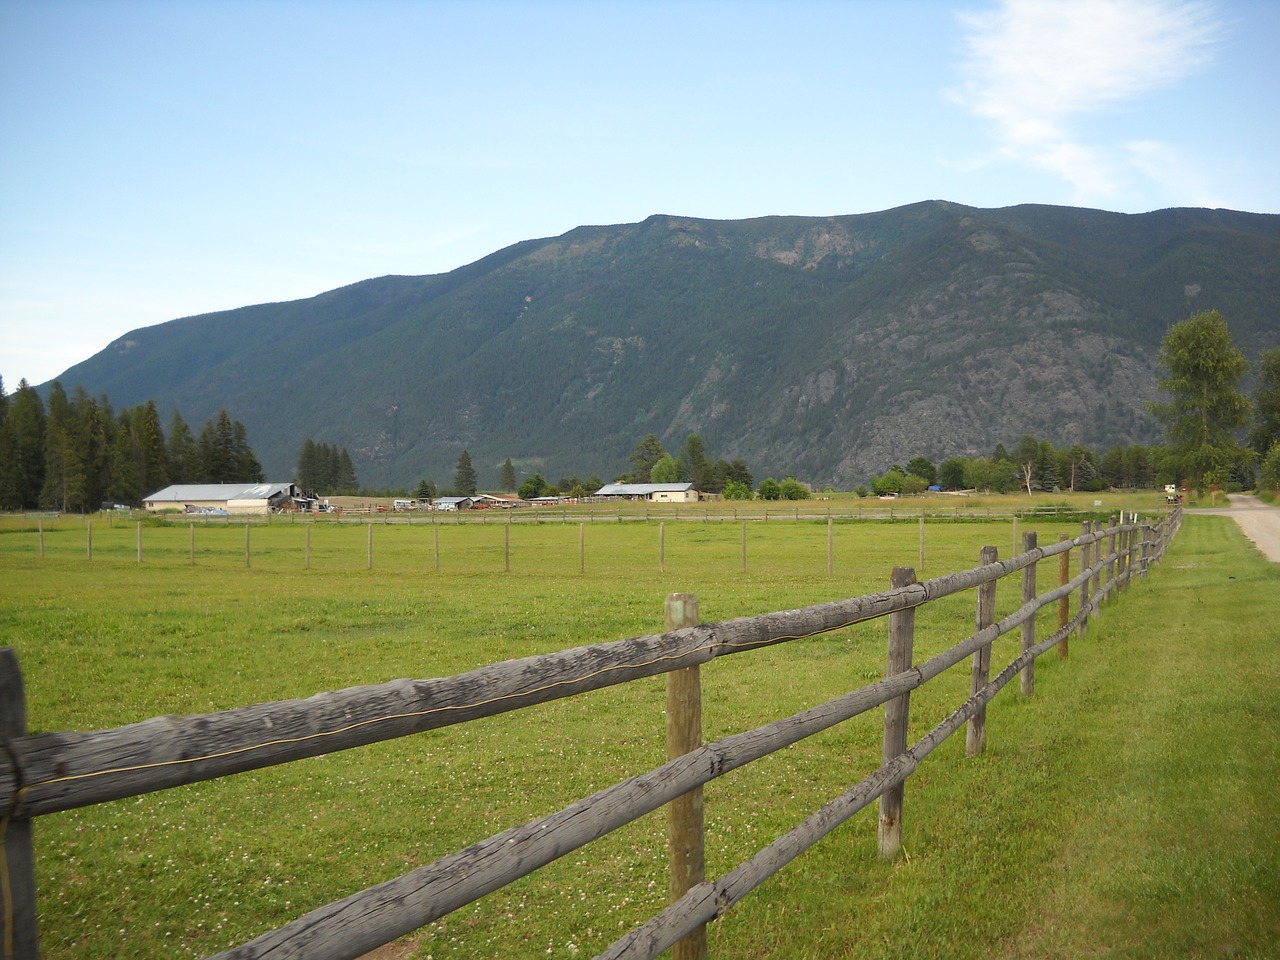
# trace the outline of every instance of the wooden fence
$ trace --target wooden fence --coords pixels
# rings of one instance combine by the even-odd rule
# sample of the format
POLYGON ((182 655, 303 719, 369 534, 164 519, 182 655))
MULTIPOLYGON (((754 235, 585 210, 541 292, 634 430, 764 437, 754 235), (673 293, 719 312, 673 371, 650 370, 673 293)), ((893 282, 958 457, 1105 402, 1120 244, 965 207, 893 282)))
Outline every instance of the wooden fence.
POLYGON ((678 594, 668 598, 666 632, 495 664, 447 678, 396 681, 202 715, 159 717, 105 731, 26 734, 21 674, 12 648, 0 648, 0 805, 3 835, 3 957, 38 957, 34 856, 30 827, 35 817, 332 752, 465 722, 658 674, 668 674, 668 762, 575 802, 564 809, 502 832, 413 871, 314 910, 291 923, 216 956, 222 958, 300 957, 347 960, 411 932, 664 805, 670 805, 672 904, 600 953, 601 958, 652 958, 674 946, 677 960, 706 956, 705 925, 860 810, 880 798, 879 845, 882 856, 895 857, 901 845, 903 784, 927 755, 964 724, 967 754, 983 751, 985 708, 999 690, 1019 674, 1024 696, 1034 692, 1034 660, 1054 647, 1064 657, 1069 636, 1082 631, 1100 606, 1161 558, 1182 520, 1178 509, 1158 524, 1083 521, 1080 536, 1043 547, 1027 532, 1021 554, 1000 562, 995 547, 985 547, 976 568, 919 582, 910 568, 896 568, 888 592, 716 623, 697 623, 697 598, 678 594), (703 875, 702 786, 718 777, 879 706, 885 706, 883 765, 732 871, 709 882, 703 875), (781 720, 705 744, 701 743, 699 666, 716 658, 827 632, 887 616, 889 649, 887 678, 781 720), (933 600, 973 588, 978 592, 976 630, 968 638, 917 664, 912 659, 916 612, 933 600), (971 656, 972 680, 970 698, 909 747, 909 693, 971 656), (1022 606, 999 621, 994 620, 996 583, 1020 571, 1022 606), (1021 630, 1021 654, 990 678, 991 644, 1013 629, 1021 630), (1057 603, 1059 627, 1048 637, 1035 638, 1036 611, 1057 603), (1059 556, 1058 583, 1037 594, 1038 561, 1059 556), (1069 577, 1071 551, 1079 551, 1076 577, 1069 577), (1075 617, 1068 616, 1071 596, 1078 596, 1075 617))

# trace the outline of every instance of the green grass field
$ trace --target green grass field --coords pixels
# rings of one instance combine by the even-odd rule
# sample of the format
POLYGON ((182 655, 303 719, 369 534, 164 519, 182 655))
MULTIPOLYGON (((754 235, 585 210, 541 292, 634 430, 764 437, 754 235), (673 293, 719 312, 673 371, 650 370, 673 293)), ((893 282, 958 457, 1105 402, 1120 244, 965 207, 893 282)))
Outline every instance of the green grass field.
MULTIPOLYGON (((988 753, 966 761, 960 736, 933 754, 907 784, 905 858, 889 865, 875 858, 875 810, 865 811, 711 927, 713 957, 1057 957, 1270 956, 1280 935, 1279 695, 1275 625, 1280 577, 1223 518, 1189 518, 1165 564, 1105 610, 1066 662, 1041 658, 1035 699, 1023 701, 1008 687, 988 711, 988 753)), ((31 730, 103 728, 165 713, 203 712, 401 677, 444 676, 499 660, 660 630, 667 593, 696 592, 704 621, 749 615, 886 589, 892 565, 920 566, 917 523, 833 523, 818 521, 747 523, 747 571, 742 570, 742 524, 683 522, 375 526, 372 570, 365 524, 313 526, 310 569, 303 568, 305 524, 253 526, 248 567, 242 524, 198 526, 193 565, 188 526, 143 523, 143 562, 137 562, 137 524, 94 521, 92 560, 83 521, 46 522, 43 559, 31 521, 0 522, 0 642, 16 648, 24 671, 31 730)), ((44 957, 204 956, 657 764, 664 758, 663 681, 659 678, 404 740, 43 818, 35 823, 44 957)), ((662 906, 666 887, 665 820, 659 812, 435 923, 412 937, 421 957, 590 956, 662 906)), ((708 874, 723 874, 879 764, 879 713, 821 734, 707 787, 708 874)), ((719 660, 703 669, 705 735, 710 739, 768 722, 880 677, 885 663, 884 622, 719 660)), ((972 566, 985 542, 1012 553, 1011 522, 926 523, 924 577, 972 566)), ((917 659, 948 646, 972 630, 974 598, 970 595, 934 603, 918 616, 917 659)), ((913 696, 912 731, 917 737, 965 697, 969 670, 960 666, 913 696)), ((1021 521, 1047 544, 1080 524, 1021 521)), ((999 591, 998 614, 1019 604, 1012 582, 999 591)), ((1002 639, 992 659, 997 668, 1011 657, 1018 640, 1002 639)), ((1056 560, 1041 568, 1042 586, 1056 574, 1056 560)))

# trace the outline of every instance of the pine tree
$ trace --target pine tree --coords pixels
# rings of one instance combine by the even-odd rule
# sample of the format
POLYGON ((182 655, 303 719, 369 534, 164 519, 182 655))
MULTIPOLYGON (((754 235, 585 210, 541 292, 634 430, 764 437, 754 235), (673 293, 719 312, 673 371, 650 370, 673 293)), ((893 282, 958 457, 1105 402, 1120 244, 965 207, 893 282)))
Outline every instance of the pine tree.
MULTIPOLYGON (((142 460, 140 446, 133 432, 130 414, 123 412, 112 442, 110 457, 110 481, 107 492, 110 501, 136 505, 144 495, 140 465, 142 460)), ((162 487, 148 488, 147 493, 154 493, 162 487)))
POLYGON ((501 479, 501 487, 504 492, 515 493, 517 486, 517 481, 515 469, 510 458, 507 458, 502 466, 501 479))
POLYGON ((296 482, 303 491, 308 494, 319 494, 321 490, 318 457, 319 452, 315 441, 309 436, 304 439, 298 453, 296 468, 296 482))
POLYGON ((167 486, 169 482, 168 459, 164 434, 155 400, 148 400, 146 404, 134 408, 129 419, 129 425, 137 448, 139 481, 143 496, 153 493, 167 486))
POLYGON ((232 455, 238 480, 260 483, 266 480, 261 464, 248 442, 246 429, 242 421, 236 420, 232 423, 233 433, 232 455))
POLYGON ((354 466, 348 450, 344 447, 340 450, 334 485, 337 493, 345 495, 353 495, 358 491, 359 486, 354 466))
POLYGON ((468 451, 464 449, 458 459, 455 470, 454 483, 455 491, 458 496, 474 496, 477 490, 477 477, 468 451))
POLYGON ((175 408, 171 418, 166 447, 166 465, 169 482, 177 484, 189 484, 201 482, 203 478, 199 449, 188 425, 175 408))
POLYGON ((10 397, 5 421, 12 439, 13 473, 20 508, 33 509, 39 506, 44 483, 46 418, 45 407, 38 393, 25 379, 21 379, 16 392, 10 397))

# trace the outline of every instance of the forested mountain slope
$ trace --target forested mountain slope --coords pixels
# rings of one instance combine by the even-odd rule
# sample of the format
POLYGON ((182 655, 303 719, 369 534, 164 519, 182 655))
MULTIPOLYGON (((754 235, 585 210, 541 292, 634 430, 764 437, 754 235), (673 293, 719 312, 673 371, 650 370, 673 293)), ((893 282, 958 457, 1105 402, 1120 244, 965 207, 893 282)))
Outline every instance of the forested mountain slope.
POLYGON ((1032 205, 990 210, 932 201, 874 214, 714 221, 659 214, 637 224, 580 227, 560 237, 522 242, 446 275, 372 279, 301 301, 251 306, 135 330, 58 378, 123 407, 153 398, 197 424, 224 407, 243 422, 269 477, 290 476, 300 444, 308 436, 350 449, 362 484, 411 484, 427 476, 447 486, 460 450, 469 449, 483 486, 494 486, 503 460, 550 477, 620 474, 636 441, 652 431, 672 450, 697 431, 711 457, 746 460, 756 476, 793 474, 813 484, 849 487, 911 456, 977 455, 1026 435, 1102 448, 1158 438, 1145 404, 1154 396, 1155 356, 1165 329, 1195 312, 1216 308, 1227 318, 1235 342, 1251 358, 1280 342, 1280 216, 1186 208, 1135 215, 1032 205))

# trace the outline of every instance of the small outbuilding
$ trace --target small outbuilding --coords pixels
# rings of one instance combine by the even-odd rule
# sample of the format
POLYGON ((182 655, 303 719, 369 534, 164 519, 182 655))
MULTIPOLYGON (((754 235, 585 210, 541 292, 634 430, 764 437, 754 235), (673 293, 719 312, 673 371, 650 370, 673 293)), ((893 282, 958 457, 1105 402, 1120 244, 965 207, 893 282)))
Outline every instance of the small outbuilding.
POLYGON ((189 512, 207 512, 211 510, 224 510, 229 514, 252 514, 264 515, 291 506, 294 498, 301 495, 297 485, 291 482, 273 482, 269 483, 233 484, 177 484, 171 485, 144 498, 142 506, 149 511, 182 510, 189 512))
POLYGON ((433 501, 433 508, 440 511, 455 511, 465 509, 472 509, 474 505, 474 500, 470 497, 441 497, 433 501))
POLYGON ((605 485, 596 492, 596 497, 631 500, 644 500, 652 502, 673 503, 698 502, 700 496, 692 482, 679 482, 675 483, 615 483, 605 485))

